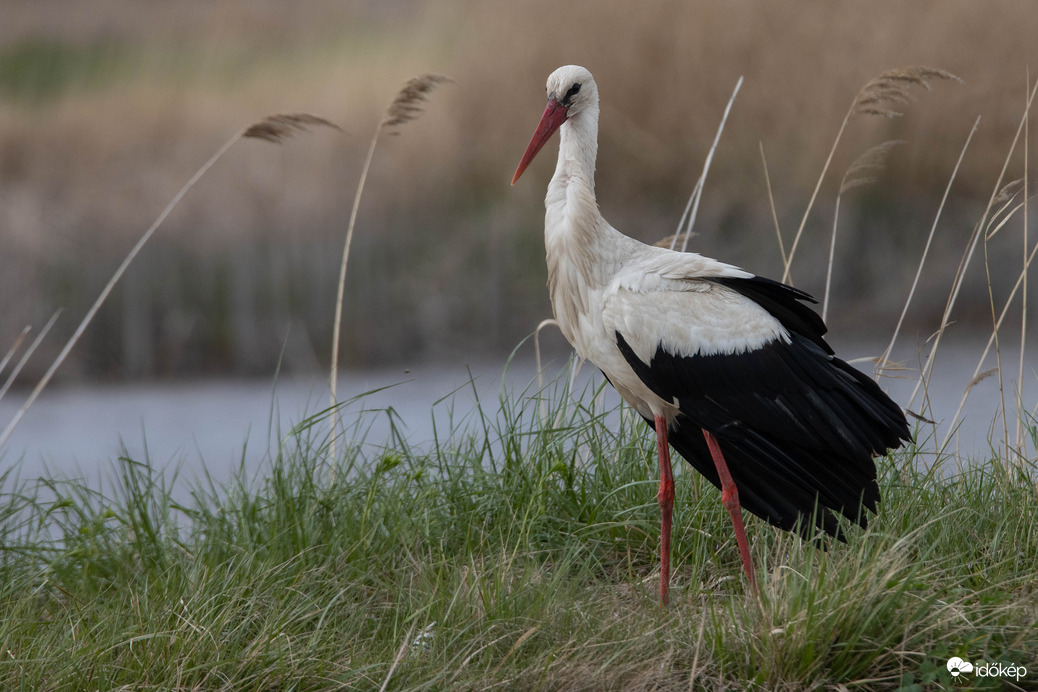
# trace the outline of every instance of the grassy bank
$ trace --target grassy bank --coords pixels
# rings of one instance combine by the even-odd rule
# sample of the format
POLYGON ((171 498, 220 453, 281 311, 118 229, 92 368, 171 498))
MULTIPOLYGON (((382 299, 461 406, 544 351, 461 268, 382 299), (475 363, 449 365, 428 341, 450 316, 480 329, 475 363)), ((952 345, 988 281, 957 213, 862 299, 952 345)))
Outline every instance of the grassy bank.
POLYGON ((0 689, 184 689, 629 689, 816 688, 917 690, 952 682, 944 663, 950 657, 1033 666, 1038 648, 1038 508, 1034 478, 997 459, 952 475, 953 460, 924 473, 911 449, 880 462, 884 503, 867 531, 851 530, 850 542, 825 551, 753 519, 748 524, 761 586, 760 602, 748 597, 728 520, 715 489, 682 467, 677 488, 673 606, 663 615, 656 606, 658 521, 652 439, 628 410, 596 411, 591 391, 570 394, 558 381, 542 390, 503 394, 500 402, 485 402, 472 418, 438 429, 435 442, 414 447, 400 436, 364 441, 367 418, 356 418, 330 461, 323 415, 306 421, 284 440, 262 472, 220 488, 200 486, 190 506, 178 506, 147 460, 120 460, 110 493, 98 494, 75 482, 5 480, 0 543, 0 689))

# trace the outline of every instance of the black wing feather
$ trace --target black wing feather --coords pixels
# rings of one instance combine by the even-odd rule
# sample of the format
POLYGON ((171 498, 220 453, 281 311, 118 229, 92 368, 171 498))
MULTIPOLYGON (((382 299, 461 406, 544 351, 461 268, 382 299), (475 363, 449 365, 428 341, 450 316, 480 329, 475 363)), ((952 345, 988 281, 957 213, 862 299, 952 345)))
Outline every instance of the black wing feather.
POLYGON ((841 539, 835 511, 864 527, 867 521, 862 508, 875 512, 880 498, 873 458, 911 439, 903 412, 871 379, 835 356, 823 337, 827 329, 819 316, 799 301, 812 299, 807 293, 758 276, 750 279, 712 279, 758 303, 781 322, 791 336, 742 353, 684 356, 673 354, 659 347, 649 363, 641 361, 619 331, 616 344, 632 368, 653 392, 667 401, 676 400, 681 412, 668 435, 674 448, 715 486, 721 486, 701 430, 708 430, 717 437, 745 508, 784 530, 798 528, 808 535, 811 524, 841 539))

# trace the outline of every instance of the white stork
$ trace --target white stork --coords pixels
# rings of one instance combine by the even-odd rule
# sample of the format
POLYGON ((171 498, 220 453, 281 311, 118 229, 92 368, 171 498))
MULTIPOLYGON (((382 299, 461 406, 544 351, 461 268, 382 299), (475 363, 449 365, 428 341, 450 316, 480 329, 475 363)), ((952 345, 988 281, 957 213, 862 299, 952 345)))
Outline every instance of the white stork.
POLYGON ((661 604, 668 602, 671 522, 674 492, 669 444, 719 489, 732 520, 744 568, 754 593, 758 590, 741 515, 741 506, 776 526, 809 536, 815 527, 843 541, 834 511, 865 528, 865 508, 875 513, 880 496, 873 459, 911 439, 903 411, 872 380, 835 356, 823 337, 827 329, 819 316, 800 301, 816 302, 805 292, 706 257, 646 245, 618 232, 600 215, 594 189, 600 94, 589 70, 572 64, 555 70, 547 80, 548 105, 515 173, 513 185, 556 129, 560 131, 559 160, 546 194, 545 238, 550 296, 557 323, 579 357, 591 361, 656 432, 660 470, 659 503, 661 510, 661 604))

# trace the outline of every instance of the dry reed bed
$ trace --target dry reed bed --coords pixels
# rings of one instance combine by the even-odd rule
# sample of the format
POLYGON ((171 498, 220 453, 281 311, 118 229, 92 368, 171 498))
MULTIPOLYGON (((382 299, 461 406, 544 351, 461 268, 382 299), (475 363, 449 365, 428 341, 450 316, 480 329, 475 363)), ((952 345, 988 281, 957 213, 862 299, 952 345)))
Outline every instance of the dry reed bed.
MULTIPOLYGON (((132 241, 185 178, 231 131, 262 114, 289 108, 319 113, 342 125, 346 136, 326 134, 281 150, 241 147, 172 216, 160 247, 173 262, 142 256, 140 274, 107 317, 106 336, 89 339, 71 371, 140 374, 225 369, 267 373, 290 324, 303 346, 329 343, 330 330, 314 319, 332 309, 339 240, 371 127, 392 90, 408 75, 434 68, 456 77, 448 98, 403 140, 387 143, 373 161, 361 220, 372 231, 356 245, 356 299, 344 305, 353 329, 343 345, 346 358, 356 364, 406 353, 392 344, 417 344, 433 353, 475 341, 483 348, 511 344, 545 314, 537 186, 509 191, 506 180, 538 109, 544 75, 559 63, 580 61, 595 69, 605 91, 599 188, 607 216, 631 234, 652 241, 672 229, 737 76, 747 79, 718 150, 704 196, 695 248, 768 274, 782 273, 775 246, 760 240, 772 232, 759 147, 767 156, 778 222, 788 234, 795 230, 850 95, 871 76, 898 64, 932 64, 961 76, 966 83, 927 94, 900 119, 857 118, 848 126, 805 232, 803 266, 822 266, 839 175, 866 149, 886 139, 903 139, 877 185, 846 194, 833 297, 851 309, 855 294, 872 293, 874 306, 898 302, 907 285, 945 182, 976 114, 984 115, 946 215, 948 230, 934 249, 921 297, 939 296, 927 279, 953 273, 969 222, 982 207, 1022 107, 1026 66, 1035 64, 1038 18, 1026 3, 998 2, 996 10, 964 2, 777 8, 746 3, 628 6, 624 4, 536 2, 513 8, 455 3, 422 4, 412 13, 381 12, 372 4, 340 11, 323 5, 285 30, 273 5, 163 21, 164 29, 128 12, 114 34, 131 62, 115 82, 88 83, 36 100, 0 104, 0 203, 6 250, 0 258, 0 291, 26 297, 6 306, 0 342, 10 343, 24 323, 41 324, 59 304, 81 314, 132 241), (391 273, 401 260, 410 268, 406 278, 391 273)), ((73 32, 37 19, 9 40, 40 32, 90 46, 104 35, 88 22, 73 32)), ((806 268, 795 274, 798 283, 821 296, 824 277, 806 268)), ((994 244, 995 263, 1019 252, 994 244)), ((985 315, 983 295, 962 314, 985 315)))

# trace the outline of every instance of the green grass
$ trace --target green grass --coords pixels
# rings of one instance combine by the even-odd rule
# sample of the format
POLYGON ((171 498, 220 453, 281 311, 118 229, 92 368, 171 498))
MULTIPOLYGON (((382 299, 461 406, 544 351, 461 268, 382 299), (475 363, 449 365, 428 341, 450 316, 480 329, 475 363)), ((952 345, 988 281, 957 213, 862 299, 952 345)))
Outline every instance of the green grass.
POLYGON ((292 690, 385 689, 799 689, 822 688, 923 690, 952 683, 944 664, 949 657, 1027 665, 1031 682, 1038 678, 1038 508, 1034 479, 995 464, 976 464, 958 475, 918 471, 913 449, 880 461, 884 503, 867 531, 851 530, 850 543, 823 550, 751 517, 748 528, 759 573, 761 600, 749 597, 730 525, 716 491, 692 471, 680 471, 675 515, 673 603, 665 614, 657 607, 658 521, 653 438, 630 411, 594 411, 592 391, 571 394, 557 381, 541 392, 506 393, 465 420, 452 420, 449 401, 437 405, 437 441, 416 447, 403 440, 394 411, 364 411, 361 397, 343 412, 354 427, 336 444, 341 457, 327 461, 327 411, 303 422, 284 440, 260 473, 240 473, 228 486, 199 485, 187 506, 175 504, 163 476, 144 460, 119 460, 111 490, 95 493, 76 481, 18 481, 8 472, 0 505, 0 690, 292 690), (384 445, 364 440, 373 416, 390 416, 392 435, 384 445))

